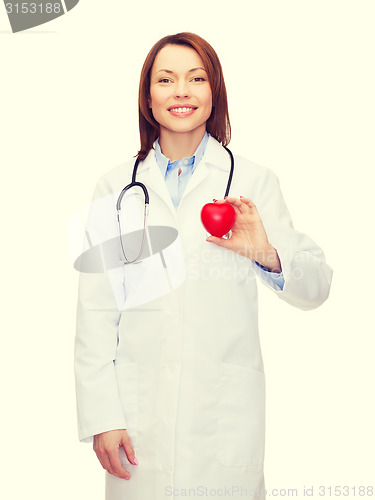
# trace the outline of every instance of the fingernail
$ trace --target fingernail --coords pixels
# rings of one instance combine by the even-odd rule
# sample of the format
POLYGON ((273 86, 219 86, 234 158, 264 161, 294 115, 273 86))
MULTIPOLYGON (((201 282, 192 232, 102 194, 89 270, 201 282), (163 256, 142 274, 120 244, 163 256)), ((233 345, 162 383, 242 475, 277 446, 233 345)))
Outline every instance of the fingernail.
POLYGON ((225 199, 229 196, 225 196, 224 199, 225 199))
POLYGON ((241 199, 243 196, 240 196, 241 199))
POLYGON ((125 480, 130 480, 130 477, 125 477, 125 480))
POLYGON ((215 202, 218 200, 214 199, 212 200, 215 202))
POLYGON ((138 462, 136 458, 134 458, 134 462, 137 466, 138 464, 138 462))

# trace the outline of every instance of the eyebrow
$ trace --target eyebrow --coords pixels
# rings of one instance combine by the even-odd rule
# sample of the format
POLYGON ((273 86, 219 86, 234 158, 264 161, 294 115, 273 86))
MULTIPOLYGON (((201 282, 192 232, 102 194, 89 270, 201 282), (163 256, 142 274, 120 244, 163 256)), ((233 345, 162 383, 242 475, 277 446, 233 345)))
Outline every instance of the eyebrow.
MULTIPOLYGON (((162 69, 158 70, 155 74, 161 71, 163 71, 170 74, 174 74, 174 72, 170 70, 166 69, 162 69)), ((205 71, 205 72, 207 71, 203 68, 199 67, 191 69, 187 72, 190 73, 200 69, 201 70, 205 71)))

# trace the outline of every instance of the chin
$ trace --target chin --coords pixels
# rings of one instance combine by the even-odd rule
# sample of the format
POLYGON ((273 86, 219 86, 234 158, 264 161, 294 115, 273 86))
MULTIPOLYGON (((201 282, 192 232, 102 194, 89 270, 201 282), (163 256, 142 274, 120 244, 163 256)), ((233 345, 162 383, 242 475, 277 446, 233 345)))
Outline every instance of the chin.
POLYGON ((181 133, 186 132, 192 132, 196 130, 198 128, 202 126, 202 124, 201 123, 195 124, 182 123, 178 125, 174 124, 172 127, 172 125, 168 126, 164 126, 164 128, 165 128, 172 132, 177 132, 181 133))

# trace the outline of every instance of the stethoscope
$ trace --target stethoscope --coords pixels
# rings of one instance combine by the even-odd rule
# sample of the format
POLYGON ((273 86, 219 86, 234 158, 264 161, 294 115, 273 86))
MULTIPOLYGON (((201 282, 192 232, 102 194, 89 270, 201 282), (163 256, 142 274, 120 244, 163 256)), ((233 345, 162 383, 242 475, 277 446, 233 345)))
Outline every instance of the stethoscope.
MULTIPOLYGON (((136 181, 136 174, 139 162, 139 158, 137 158, 134 165, 133 170, 132 179, 131 183, 124 187, 120 193, 116 204, 118 225, 119 227, 119 234, 122 251, 126 262, 123 264, 134 263, 139 258, 143 251, 145 238, 146 228, 146 220, 148 215, 149 201, 149 195, 146 186, 142 183, 136 181), (131 188, 138 186, 143 189, 145 201, 144 214, 144 223, 142 240, 140 252, 135 259, 129 260, 126 255, 123 244, 122 236, 120 219, 121 207, 121 202, 123 197, 127 190, 131 188)), ((232 153, 227 147, 223 145, 223 146, 227 151, 230 156, 231 160, 231 167, 226 189, 224 197, 228 196, 230 188, 233 175, 234 167, 234 158, 232 153)))

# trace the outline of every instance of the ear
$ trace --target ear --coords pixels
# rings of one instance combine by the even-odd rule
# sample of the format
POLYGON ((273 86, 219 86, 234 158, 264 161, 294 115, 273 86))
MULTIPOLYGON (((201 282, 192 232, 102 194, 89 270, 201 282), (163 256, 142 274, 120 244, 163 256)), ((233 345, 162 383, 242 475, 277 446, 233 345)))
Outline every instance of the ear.
POLYGON ((150 98, 148 98, 148 107, 151 108, 152 108, 152 103, 150 98))

